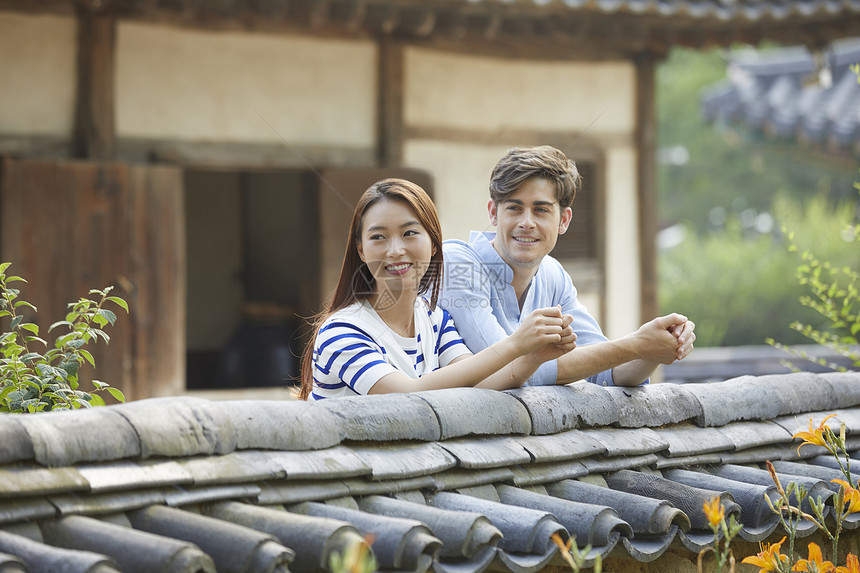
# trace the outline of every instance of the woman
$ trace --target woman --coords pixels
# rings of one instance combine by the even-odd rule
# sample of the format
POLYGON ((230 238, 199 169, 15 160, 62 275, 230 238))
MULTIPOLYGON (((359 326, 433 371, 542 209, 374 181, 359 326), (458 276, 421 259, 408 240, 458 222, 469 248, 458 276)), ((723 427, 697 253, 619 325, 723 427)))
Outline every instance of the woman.
POLYGON ((530 314, 512 335, 473 356, 460 338, 449 314, 436 306, 440 287, 442 267, 442 233, 433 201, 419 186, 401 179, 386 179, 371 186, 360 198, 350 227, 348 244, 338 283, 329 306, 316 321, 314 335, 303 355, 301 399, 317 399, 349 395, 416 391, 468 386, 502 389, 520 386, 544 361, 556 358, 576 346, 569 315, 562 316, 560 308, 539 309, 530 314))

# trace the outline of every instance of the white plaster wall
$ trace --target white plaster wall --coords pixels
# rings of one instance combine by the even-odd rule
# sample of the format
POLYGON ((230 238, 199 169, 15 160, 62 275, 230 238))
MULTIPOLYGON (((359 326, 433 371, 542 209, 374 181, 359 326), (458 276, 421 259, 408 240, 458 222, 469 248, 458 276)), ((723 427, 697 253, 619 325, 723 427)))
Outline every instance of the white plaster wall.
POLYGON ((629 99, 635 84, 635 69, 629 62, 543 62, 508 60, 441 53, 417 48, 406 49, 405 121, 407 125, 440 126, 490 131, 504 128, 554 131, 587 130, 592 133, 622 133, 632 131, 634 124, 634 109, 629 99))
POLYGON ((445 239, 468 240, 471 230, 489 231, 495 229, 490 226, 487 210, 489 195, 488 184, 492 168, 507 150, 506 146, 489 146, 420 140, 409 140, 404 147, 404 164, 414 168, 424 169, 432 174, 434 182, 434 201, 437 207, 445 239))
POLYGON ((205 141, 279 143, 282 138, 292 143, 363 148, 375 146, 376 64, 376 46, 370 41, 340 41, 243 33, 188 30, 142 23, 121 22, 118 29, 117 62, 117 132, 120 137, 163 138, 205 141))
POLYGON ((606 210, 607 214, 606 229, 606 315, 603 326, 605 333, 611 338, 621 337, 637 329, 640 325, 640 267, 638 233, 638 203, 636 185, 636 150, 632 147, 618 147, 606 150, 606 171, 607 185, 606 210))
POLYGON ((1 134, 70 137, 73 127, 76 66, 76 23, 74 18, 58 16, 34 16, 0 11, 0 130, 1 134))

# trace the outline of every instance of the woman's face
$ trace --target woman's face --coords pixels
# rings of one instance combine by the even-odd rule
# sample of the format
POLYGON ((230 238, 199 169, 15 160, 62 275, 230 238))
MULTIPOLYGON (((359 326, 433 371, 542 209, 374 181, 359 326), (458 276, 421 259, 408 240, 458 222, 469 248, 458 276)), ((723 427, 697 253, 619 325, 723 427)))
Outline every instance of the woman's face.
POLYGON ((362 220, 361 233, 358 243, 358 253, 376 280, 376 297, 384 296, 389 293, 396 298, 401 293, 410 293, 414 296, 419 290, 421 280, 428 268, 431 258, 436 252, 429 235, 410 206, 402 201, 382 199, 374 204, 366 211, 362 220))

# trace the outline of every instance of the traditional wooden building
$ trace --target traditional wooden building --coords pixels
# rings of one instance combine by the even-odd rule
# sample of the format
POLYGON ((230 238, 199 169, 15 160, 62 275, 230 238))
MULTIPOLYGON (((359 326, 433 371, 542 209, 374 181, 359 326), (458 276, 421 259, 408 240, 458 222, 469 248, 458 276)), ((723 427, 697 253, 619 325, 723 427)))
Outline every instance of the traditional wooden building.
POLYGON ((654 73, 657 64, 673 45, 700 47, 767 40, 822 46, 860 29, 860 2, 853 0, 455 0, 428 2, 395 0, 0 0, 0 256, 31 281, 24 294, 40 308, 41 324, 51 324, 63 311, 63 302, 84 295, 88 288, 114 284, 132 306, 132 316, 119 320, 110 351, 101 358, 99 376, 123 388, 131 398, 179 393, 189 387, 278 385, 295 368, 296 328, 317 309, 336 279, 353 201, 368 184, 383 176, 404 175, 415 179, 433 192, 447 238, 466 238, 470 229, 485 229, 488 171, 509 146, 551 143, 577 159, 588 185, 575 204, 574 227, 555 252, 572 273, 584 299, 611 337, 624 335, 655 314, 655 157, 654 73))

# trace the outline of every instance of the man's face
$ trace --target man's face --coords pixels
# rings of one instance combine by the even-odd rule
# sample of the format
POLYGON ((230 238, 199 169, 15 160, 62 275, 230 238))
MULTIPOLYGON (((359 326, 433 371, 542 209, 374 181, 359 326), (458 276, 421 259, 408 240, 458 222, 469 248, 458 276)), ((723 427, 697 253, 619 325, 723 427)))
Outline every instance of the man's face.
POLYGON ((540 178, 532 178, 523 183, 516 191, 497 204, 491 200, 488 205, 490 221, 497 229, 497 234, 492 243, 497 252, 512 268, 523 267, 536 267, 544 257, 554 248, 559 234, 565 233, 571 220, 572 212, 570 208, 561 209, 556 199, 554 186, 548 181, 540 178))

